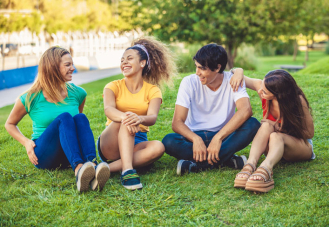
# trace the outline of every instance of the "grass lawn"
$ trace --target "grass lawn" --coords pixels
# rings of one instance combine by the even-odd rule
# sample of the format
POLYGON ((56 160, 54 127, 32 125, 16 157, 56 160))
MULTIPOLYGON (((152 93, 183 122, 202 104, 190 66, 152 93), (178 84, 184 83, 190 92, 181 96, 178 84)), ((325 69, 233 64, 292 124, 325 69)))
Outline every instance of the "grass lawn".
MULTIPOLYGON (((257 67, 257 71, 265 73, 271 70, 278 69, 280 68, 280 65, 298 65, 302 66, 305 61, 305 51, 301 51, 297 57, 296 56, 296 61, 293 61, 293 56, 266 56, 256 57, 259 61, 259 65, 257 67)), ((306 67, 315 62, 327 56, 324 51, 309 51, 309 59, 306 63, 306 67)))
MULTIPOLYGON (((176 176, 176 160, 165 154, 162 158, 149 168, 138 170, 144 186, 143 190, 131 192, 122 187, 119 180, 119 174, 113 174, 102 192, 89 191, 81 195, 76 189, 75 179, 72 170, 50 171, 36 169, 30 162, 23 146, 9 136, 4 127, 0 127, 0 225, 57 226, 99 226, 103 225, 112 226, 214 226, 329 226, 329 177, 328 173, 329 157, 328 151, 329 147, 328 111, 329 83, 328 76, 315 75, 311 77, 295 74, 295 78, 304 91, 312 107, 315 124, 315 136, 313 141, 317 158, 313 161, 298 163, 280 163, 274 169, 275 188, 267 194, 256 194, 243 190, 232 188, 235 175, 240 171, 227 168, 182 176, 176 176)), ((102 98, 102 87, 114 77, 83 85, 88 94, 84 113, 89 117, 95 140, 104 128, 105 121, 102 98)), ((171 123, 178 86, 184 73, 176 79, 174 88, 165 90, 164 99, 156 125, 151 127, 149 140, 160 140, 168 133, 172 132, 171 123)), ((254 114, 257 119, 262 118, 261 102, 255 92, 249 91, 254 114)), ((26 116, 19 124, 19 128, 28 138, 32 133, 31 120, 26 116)), ((246 76, 262 78, 265 73, 245 71, 246 76)), ((250 146, 238 153, 248 155, 250 146)), ((1 108, 0 114, 8 114, 8 108, 1 108)))
POLYGON ((297 73, 306 74, 329 74, 329 57, 327 54, 327 56, 311 64, 307 67, 297 73))

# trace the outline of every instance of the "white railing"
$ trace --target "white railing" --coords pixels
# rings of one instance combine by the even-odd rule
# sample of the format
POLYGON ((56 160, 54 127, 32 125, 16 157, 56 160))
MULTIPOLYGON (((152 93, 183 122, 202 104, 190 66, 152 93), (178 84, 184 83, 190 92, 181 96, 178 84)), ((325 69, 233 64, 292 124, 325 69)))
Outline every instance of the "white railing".
POLYGON ((78 32, 80 31, 66 33, 62 32, 58 32, 55 34, 50 34, 42 32, 38 35, 26 29, 20 32, 4 33, 0 33, 0 57, 2 61, 0 64, 0 70, 4 70, 29 66, 38 64, 39 58, 43 52, 51 46, 58 45, 71 51, 73 56, 74 57, 95 57, 101 55, 114 53, 129 47, 133 39, 138 37, 140 34, 134 31, 125 33, 120 35, 118 32, 78 32))

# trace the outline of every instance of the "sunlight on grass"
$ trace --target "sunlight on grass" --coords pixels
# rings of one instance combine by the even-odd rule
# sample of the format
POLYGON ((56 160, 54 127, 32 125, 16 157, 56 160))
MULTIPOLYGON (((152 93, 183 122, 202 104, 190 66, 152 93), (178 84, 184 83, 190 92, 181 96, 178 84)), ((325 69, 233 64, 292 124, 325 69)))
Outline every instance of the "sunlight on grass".
MULTIPOLYGON (((138 170, 145 189, 132 192, 124 189, 119 182, 119 174, 113 174, 101 193, 91 191, 81 194, 76 189, 75 179, 72 170, 45 171, 36 169, 29 161, 23 146, 9 136, 3 127, 0 130, 0 188, 0 223, 5 226, 10 225, 19 226, 23 225, 34 226, 44 225, 55 226, 91 225, 122 226, 216 226, 230 225, 237 226, 327 226, 329 222, 328 215, 329 211, 328 188, 329 184, 328 169, 329 162, 328 121, 328 111, 329 83, 328 76, 320 75, 307 76, 294 74, 295 78, 305 93, 313 110, 315 125, 314 147, 317 157, 314 161, 298 163, 280 163, 274 169, 275 188, 267 194, 257 194, 233 188, 234 177, 238 171, 227 168, 178 177, 175 172, 177 161, 166 154, 150 167, 138 170)), ((84 85, 88 95, 84 112, 89 119, 96 140, 105 126, 106 121, 103 109, 102 90, 106 83, 116 78, 112 77, 84 85)), ((168 133, 172 132, 171 125, 177 90, 183 74, 175 80, 174 88, 165 90, 163 102, 156 125, 150 128, 149 140, 160 140, 168 133)), ((249 90, 254 116, 259 120, 262 116, 261 102, 255 92, 249 90)), ((31 120, 26 116, 19 125, 20 129, 28 138, 32 133, 31 120)), ((248 77, 263 78, 265 73, 246 71, 248 77)), ((0 109, 1 115, 9 113, 11 107, 0 109)), ((238 153, 248 155, 250 146, 238 153)))

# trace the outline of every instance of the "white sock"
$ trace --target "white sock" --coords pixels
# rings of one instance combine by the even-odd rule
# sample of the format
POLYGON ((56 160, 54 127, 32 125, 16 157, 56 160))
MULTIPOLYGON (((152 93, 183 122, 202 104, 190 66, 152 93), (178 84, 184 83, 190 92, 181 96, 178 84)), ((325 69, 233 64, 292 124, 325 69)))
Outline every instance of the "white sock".
POLYGON ((120 175, 123 175, 128 171, 133 169, 127 169, 121 172, 123 173, 120 175))

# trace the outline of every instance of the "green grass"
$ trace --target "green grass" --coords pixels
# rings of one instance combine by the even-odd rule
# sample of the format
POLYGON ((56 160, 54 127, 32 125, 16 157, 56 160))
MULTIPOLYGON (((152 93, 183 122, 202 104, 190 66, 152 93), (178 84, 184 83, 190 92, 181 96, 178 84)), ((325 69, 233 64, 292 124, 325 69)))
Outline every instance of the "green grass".
MULTIPOLYGON (((298 65, 303 66, 305 62, 305 51, 303 51, 296 57, 296 61, 293 61, 293 56, 266 56, 258 57, 257 59, 259 60, 259 64, 257 67, 257 71, 265 73, 271 70, 278 69, 280 69, 280 65, 298 65)), ((309 59, 306 63, 306 67, 307 67, 313 63, 327 56, 324 51, 309 51, 309 59)))
POLYGON ((311 64, 304 69, 298 72, 298 73, 303 74, 329 74, 329 57, 325 57, 311 64))
MULTIPOLYGON (((0 205, 0 225, 57 226, 70 226, 74 225, 91 226, 183 226, 253 226, 328 226, 329 200, 329 182, 328 167, 329 163, 328 114, 329 81, 327 76, 321 75, 315 75, 308 77, 295 73, 295 78, 304 91, 312 107, 315 124, 315 131, 314 144, 317 157, 314 161, 295 163, 279 163, 274 169, 275 188, 267 194, 256 194, 243 190, 233 188, 233 182, 238 170, 225 168, 194 174, 185 175, 181 177, 176 176, 176 167, 177 161, 172 157, 165 155, 150 167, 138 171, 145 189, 133 192, 125 190, 120 184, 119 174, 113 174, 102 192, 95 192, 91 191, 81 194, 76 190, 75 178, 72 170, 63 170, 49 171, 36 169, 29 161, 23 146, 9 136, 3 127, 0 130, 0 205)), ((104 130, 105 118, 103 111, 102 89, 112 78, 84 85, 89 94, 84 111, 89 119, 95 138, 104 130)), ((181 78, 187 73, 176 79, 174 89, 165 89, 164 98, 156 125, 152 126, 149 135, 150 140, 161 140, 166 134, 171 132, 171 123, 177 91, 181 78)), ((256 92, 249 92, 254 115, 259 120, 262 116, 261 103, 256 92)), ((19 124, 20 129, 27 136, 31 135, 31 121, 27 116, 19 124)), ((245 71, 246 76, 262 78, 265 73, 245 71)), ((248 155, 250 146, 238 153, 248 155)))

